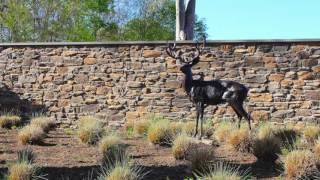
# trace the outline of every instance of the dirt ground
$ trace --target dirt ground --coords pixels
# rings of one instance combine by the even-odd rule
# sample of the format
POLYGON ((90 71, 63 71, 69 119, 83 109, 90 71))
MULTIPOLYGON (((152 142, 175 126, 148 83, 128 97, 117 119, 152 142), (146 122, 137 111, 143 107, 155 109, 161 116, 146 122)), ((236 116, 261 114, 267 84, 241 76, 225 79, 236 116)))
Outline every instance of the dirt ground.
MULTIPOLYGON (((40 167, 40 173, 50 180, 59 180, 63 179, 74 180, 88 179, 88 177, 96 177, 97 172, 100 170, 101 155, 96 146, 89 146, 81 143, 74 134, 61 129, 57 129, 49 132, 48 136, 41 145, 29 145, 33 150, 36 155, 35 164, 40 167)), ((184 178, 192 176, 189 162, 182 160, 175 160, 172 155, 170 147, 162 147, 151 145, 144 138, 126 139, 125 142, 128 146, 128 151, 133 158, 144 170, 149 172, 144 179, 157 180, 167 179, 178 180, 183 180, 184 178)), ((212 149, 217 161, 225 161, 240 166, 240 169, 250 171, 252 176, 258 179, 273 179, 280 175, 278 168, 273 164, 269 164, 258 162, 252 154, 236 152, 224 145, 219 146, 203 145, 207 148, 212 149)), ((10 130, 0 129, 0 173, 4 174, 7 170, 7 165, 17 160, 17 151, 26 147, 17 143, 17 130, 10 130)))

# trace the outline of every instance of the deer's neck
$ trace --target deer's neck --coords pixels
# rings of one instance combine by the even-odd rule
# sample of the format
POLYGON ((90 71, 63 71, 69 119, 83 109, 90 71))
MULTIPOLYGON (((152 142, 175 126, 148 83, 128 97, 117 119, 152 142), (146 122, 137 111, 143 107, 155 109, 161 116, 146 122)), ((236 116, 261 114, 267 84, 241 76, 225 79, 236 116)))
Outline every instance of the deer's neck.
POLYGON ((185 78, 184 87, 187 94, 189 95, 192 88, 192 83, 193 79, 192 74, 193 76, 191 69, 189 69, 191 70, 186 73, 185 74, 185 78))

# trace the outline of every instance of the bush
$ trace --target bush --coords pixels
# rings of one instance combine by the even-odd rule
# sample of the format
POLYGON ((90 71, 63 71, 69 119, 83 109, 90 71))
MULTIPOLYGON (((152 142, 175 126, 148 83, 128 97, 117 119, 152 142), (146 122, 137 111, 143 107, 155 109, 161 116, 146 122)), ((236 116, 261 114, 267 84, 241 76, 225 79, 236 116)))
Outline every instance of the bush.
POLYGON ((35 178, 36 172, 36 167, 33 165, 32 164, 35 156, 32 150, 28 148, 26 149, 25 149, 18 151, 18 161, 12 164, 9 168, 8 180, 30 180, 35 178))
POLYGON ((214 132, 214 134, 217 140, 221 143, 225 142, 227 137, 233 130, 237 128, 237 127, 229 122, 225 121, 221 121, 217 126, 214 132))
POLYGON ((194 171, 201 172, 205 171, 209 169, 211 164, 214 159, 214 155, 212 151, 203 147, 194 147, 189 149, 191 150, 189 151, 186 159, 191 162, 191 169, 194 171))
POLYGON ((208 138, 210 138, 214 133, 214 129, 212 123, 212 121, 208 121, 208 119, 203 125, 203 135, 208 138))
POLYGON ((316 166, 316 159, 314 155, 309 151, 305 150, 295 150, 291 152, 284 158, 284 167, 285 175, 290 179, 312 179, 316 175, 318 170, 316 166))
POLYGON ((138 121, 135 121, 134 125, 133 126, 134 134, 140 136, 146 136, 148 131, 148 129, 150 125, 150 121, 146 119, 142 119, 138 121))
POLYGON ((232 147, 238 151, 243 152, 250 152, 251 147, 252 143, 252 140, 250 135, 249 130, 248 128, 242 128, 240 129, 235 129, 229 133, 229 135, 225 138, 227 138, 226 140, 227 144, 231 145, 232 147))
POLYGON ((266 161, 271 161, 271 162, 275 161, 278 157, 278 155, 281 151, 281 140, 277 137, 274 135, 274 131, 270 125, 266 124, 259 126, 256 136, 253 141, 252 145, 252 149, 253 153, 259 160, 266 161))
POLYGON ((5 115, 1 115, 0 118, 0 127, 5 128, 12 128, 14 126, 18 126, 21 122, 21 118, 19 116, 7 114, 5 115))
POLYGON ((250 175, 249 175, 248 171, 241 172, 239 168, 241 167, 239 167, 233 166, 229 164, 220 162, 221 163, 217 163, 212 167, 214 168, 210 168, 208 172, 197 174, 195 172, 195 175, 197 179, 206 180, 235 180, 250 179, 250 175))
POLYGON ((142 179, 143 177, 146 173, 143 173, 141 168, 140 168, 133 163, 130 163, 130 159, 128 155, 123 151, 113 151, 115 152, 114 157, 116 158, 111 160, 113 161, 107 161, 102 168, 98 179, 101 180, 133 180, 142 179))
POLYGON ((303 132, 303 136, 306 141, 310 143, 314 143, 317 139, 320 133, 320 128, 315 126, 308 126, 304 128, 303 132))
POLYGON ((170 121, 165 119, 161 119, 151 124, 148 130, 148 140, 153 144, 166 145, 170 145, 173 139, 174 135, 171 128, 170 127, 170 121))
POLYGON ((171 131, 172 131, 174 135, 178 135, 182 133, 184 127, 184 123, 180 122, 171 122, 170 125, 171 131))
POLYGON ((18 132, 18 140, 21 144, 25 145, 26 144, 34 144, 41 143, 44 138, 45 138, 45 134, 42 128, 38 126, 32 125, 27 125, 18 132))
POLYGON ((107 152, 111 150, 109 149, 115 148, 115 147, 120 145, 121 143, 121 138, 118 136, 114 134, 110 135, 107 135, 102 138, 99 142, 99 148, 100 152, 104 153, 108 153, 107 152))
POLYGON ((187 121, 189 122, 184 123, 182 131, 188 135, 189 136, 193 136, 195 132, 196 124, 196 123, 192 121, 187 121))
POLYGON ((84 143, 89 144, 96 144, 99 140, 104 132, 102 123, 96 118, 92 116, 85 116, 80 119, 79 123, 78 136, 80 140, 84 143))
POLYGON ((187 154, 190 150, 190 148, 195 147, 195 140, 193 138, 189 137, 185 134, 180 134, 174 139, 172 149, 173 157, 174 155, 175 159, 185 159, 187 155, 187 154))
POLYGON ((314 152, 317 159, 318 163, 320 163, 320 140, 318 140, 313 149, 314 152))
POLYGON ((18 162, 20 163, 16 163, 12 164, 9 168, 9 171, 8 180, 29 180, 33 179, 33 177, 35 173, 35 169, 33 165, 29 163, 25 162, 18 162))
POLYGON ((32 149, 27 148, 19 151, 18 152, 18 162, 25 162, 30 163, 30 164, 34 162, 35 155, 34 154, 32 150, 32 149))
POLYGON ((45 132, 49 131, 51 128, 55 126, 55 121, 52 119, 51 118, 42 116, 43 117, 38 117, 32 118, 30 124, 33 125, 41 127, 45 132))

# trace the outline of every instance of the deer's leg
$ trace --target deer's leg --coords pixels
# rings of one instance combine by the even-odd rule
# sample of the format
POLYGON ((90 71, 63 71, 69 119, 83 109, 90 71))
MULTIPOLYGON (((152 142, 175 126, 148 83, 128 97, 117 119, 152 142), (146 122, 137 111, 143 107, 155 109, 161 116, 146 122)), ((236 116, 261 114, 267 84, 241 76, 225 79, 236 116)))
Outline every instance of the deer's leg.
POLYGON ((199 118, 201 110, 201 108, 198 102, 196 105, 196 123, 195 132, 193 136, 194 137, 196 137, 198 133, 198 126, 199 118))
POLYGON ((249 128, 251 131, 251 124, 250 119, 251 119, 249 114, 244 110, 242 102, 240 105, 240 103, 236 103, 234 104, 236 109, 237 109, 241 116, 243 116, 248 122, 249 128))
POLYGON ((243 117, 239 112, 234 104, 235 103, 229 103, 229 104, 235 112, 237 114, 238 120, 238 128, 240 128, 242 117, 243 117))
POLYGON ((200 129, 200 134, 199 139, 200 141, 203 135, 203 120, 204 108, 205 108, 203 103, 201 103, 200 119, 200 124, 201 122, 200 129))

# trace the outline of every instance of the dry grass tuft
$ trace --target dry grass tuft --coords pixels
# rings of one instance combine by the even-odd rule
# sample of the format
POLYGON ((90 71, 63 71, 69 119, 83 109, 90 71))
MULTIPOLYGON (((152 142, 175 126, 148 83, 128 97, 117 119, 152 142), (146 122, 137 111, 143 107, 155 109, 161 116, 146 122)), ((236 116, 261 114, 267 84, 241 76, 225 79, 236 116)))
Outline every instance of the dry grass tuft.
POLYGON ((41 116, 39 117, 32 118, 30 124, 33 125, 41 127, 45 132, 49 131, 51 128, 55 126, 55 121, 52 119, 48 117, 41 116))
POLYGON ((316 141, 320 134, 320 128, 316 126, 308 126, 304 128, 303 132, 303 136, 305 140, 309 143, 314 143, 316 141))
POLYGON ((318 140, 316 144, 314 146, 313 151, 317 159, 319 165, 320 163, 320 140, 318 140))
POLYGON ((317 172, 318 170, 316 166, 316 159, 315 157, 310 151, 306 150, 295 150, 291 152, 284 158, 284 167, 285 175, 286 175, 288 179, 309 179, 313 177, 317 172))
POLYGON ((196 179, 207 180, 235 180, 250 179, 250 175, 249 175, 248 171, 241 172, 239 168, 241 167, 239 167, 233 166, 227 163, 218 162, 220 163, 216 163, 213 167, 208 170, 208 172, 197 174, 195 172, 196 179))
POLYGON ((214 133, 214 131, 213 122, 208 120, 203 124, 203 135, 208 138, 210 138, 214 133))
POLYGON ((175 159, 185 159, 187 155, 187 154, 190 150, 190 148, 195 147, 195 141, 194 139, 190 137, 185 134, 180 134, 174 139, 172 147, 172 152, 175 159))
POLYGON ((80 140, 84 143, 89 144, 96 144, 99 140, 104 132, 102 123, 95 117, 91 116, 85 116, 80 119, 78 132, 78 136, 80 140))
POLYGON ((227 135, 226 143, 230 145, 235 149, 238 151, 243 152, 250 152, 251 147, 252 143, 252 139, 250 135, 249 130, 248 128, 242 128, 240 129, 235 129, 229 133, 228 137, 227 135))
POLYGON ((98 180, 133 180, 142 179, 146 173, 143 172, 141 168, 137 166, 132 162, 130 162, 130 158, 128 154, 124 151, 114 151, 113 158, 115 158, 110 161, 110 159, 106 159, 109 160, 104 164, 103 165, 102 169, 98 178, 98 180))
POLYGON ((216 138, 218 141, 218 142, 222 143, 226 141, 227 140, 227 136, 235 129, 236 129, 235 125, 229 122, 225 121, 221 121, 217 126, 214 132, 214 134, 216 138))
POLYGON ((20 163, 16 163, 12 164, 9 168, 9 171, 8 180, 29 180, 33 179, 33 177, 35 173, 35 169, 33 165, 29 163, 25 162, 18 162, 20 163))
POLYGON ((112 149, 115 148, 121 144, 121 138, 115 134, 110 134, 112 135, 107 135, 102 138, 99 142, 99 148, 100 152, 105 153, 106 153, 112 149))
POLYGON ((184 123, 182 131, 188 135, 189 136, 193 136, 195 132, 196 123, 192 121, 187 121, 189 122, 184 123))
POLYGON ((271 125, 269 124, 262 124, 258 129, 258 130, 252 144, 252 149, 253 153, 259 160, 266 161, 271 161, 271 162, 275 161, 278 157, 278 155, 281 151, 281 140, 277 137, 275 135, 271 125))
POLYGON ((140 119, 142 120, 135 121, 134 125, 133 126, 134 134, 138 136, 146 136, 148 131, 148 129, 150 125, 150 121, 146 119, 140 119))
POLYGON ((209 149, 201 147, 193 147, 195 148, 191 148, 187 155, 186 159, 191 162, 191 167, 192 171, 201 172, 205 171, 209 169, 211 164, 214 159, 214 157, 213 152, 209 149))
POLYGON ((0 127, 3 128, 12 128, 14 126, 19 126, 17 125, 21 124, 21 117, 14 115, 6 114, 8 115, 1 115, 0 118, 0 127))
POLYGON ((148 139, 152 144, 167 145, 171 144, 172 140, 173 142, 174 135, 172 130, 170 127, 170 121, 166 119, 161 119, 151 124, 148 130, 148 139))
POLYGON ((26 144, 34 144, 41 143, 44 138, 45 138, 45 134, 42 128, 38 126, 32 125, 27 125, 19 131, 18 136, 18 140, 21 144, 25 145, 26 144))
POLYGON ((182 133, 184 127, 184 123, 182 122, 171 122, 170 125, 171 131, 172 131, 174 135, 178 135, 182 133))

